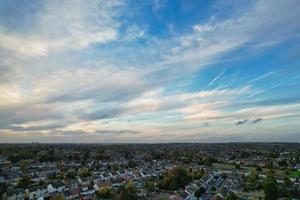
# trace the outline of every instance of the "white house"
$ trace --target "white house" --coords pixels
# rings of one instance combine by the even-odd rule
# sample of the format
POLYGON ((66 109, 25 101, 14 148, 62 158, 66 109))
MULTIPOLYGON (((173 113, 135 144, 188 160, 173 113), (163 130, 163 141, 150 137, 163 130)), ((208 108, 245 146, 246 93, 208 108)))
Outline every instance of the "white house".
POLYGON ((82 187, 80 193, 84 200, 85 199, 90 199, 90 197, 94 195, 95 191, 94 187, 92 186, 85 186, 87 187, 82 187))
POLYGON ((26 192, 28 195, 30 200, 42 198, 46 197, 48 192, 47 188, 41 187, 36 187, 34 188, 30 188, 26 190, 26 192))
POLYGON ((47 186, 47 190, 50 195, 56 194, 58 192, 62 192, 65 187, 63 183, 61 182, 53 182, 55 183, 51 183, 47 186))

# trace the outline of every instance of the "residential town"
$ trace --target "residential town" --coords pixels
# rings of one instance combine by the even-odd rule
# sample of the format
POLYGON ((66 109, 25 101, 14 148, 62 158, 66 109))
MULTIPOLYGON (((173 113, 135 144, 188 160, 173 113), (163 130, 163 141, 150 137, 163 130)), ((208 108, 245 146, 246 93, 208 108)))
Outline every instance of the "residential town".
POLYGON ((239 199, 300 199, 300 144, 258 143, 189 144, 60 144, 0 144, 0 186, 1 200, 17 200, 26 199, 33 200, 54 199, 78 200, 99 199, 111 199, 196 200, 224 199, 228 200, 239 199))

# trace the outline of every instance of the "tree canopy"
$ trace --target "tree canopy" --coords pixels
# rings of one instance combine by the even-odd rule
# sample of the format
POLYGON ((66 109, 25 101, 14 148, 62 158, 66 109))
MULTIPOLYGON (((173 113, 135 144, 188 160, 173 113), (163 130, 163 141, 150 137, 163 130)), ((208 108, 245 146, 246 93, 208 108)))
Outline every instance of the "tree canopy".
POLYGON ((167 174, 164 177, 161 183, 160 184, 160 188, 167 189, 175 190, 179 188, 183 188, 189 183, 191 179, 188 175, 187 171, 184 168, 180 167, 174 167, 173 169, 169 170, 167 174))
POLYGON ((138 198, 137 194, 135 193, 137 193, 137 189, 133 183, 132 182, 128 182, 128 183, 122 186, 120 190, 120 194, 118 198, 120 200, 137 200, 138 198))
POLYGON ((274 172, 272 171, 270 171, 267 176, 264 182, 264 187, 265 199, 268 200, 275 200, 279 198, 278 188, 276 180, 274 177, 274 172))

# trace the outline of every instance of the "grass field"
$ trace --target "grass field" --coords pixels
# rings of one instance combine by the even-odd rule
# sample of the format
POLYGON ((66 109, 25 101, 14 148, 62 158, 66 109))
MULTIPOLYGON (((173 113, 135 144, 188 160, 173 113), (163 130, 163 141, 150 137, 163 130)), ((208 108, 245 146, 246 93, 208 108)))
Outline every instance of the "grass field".
MULTIPOLYGON (((213 168, 218 169, 228 170, 236 168, 235 167, 235 165, 228 164, 218 163, 213 163, 212 166, 213 168)), ((256 167, 250 166, 245 166, 241 165, 241 170, 244 170, 251 171, 256 169, 256 167)), ((275 170, 276 173, 280 175, 283 175, 284 173, 284 171, 282 170, 275 170)), ((267 172, 271 169, 263 168, 262 171, 266 173, 267 172)))
POLYGON ((237 194, 241 197, 243 197, 243 199, 249 199, 253 200, 251 199, 256 200, 263 199, 265 195, 264 194, 263 190, 261 190, 259 191, 244 192, 240 192, 237 194))
POLYGON ((300 178, 300 172, 298 171, 290 171, 289 174, 289 176, 293 178, 298 178, 296 177, 300 178))
POLYGON ((213 168, 218 169, 228 170, 233 169, 236 167, 234 165, 219 163, 213 163, 212 166, 213 168))

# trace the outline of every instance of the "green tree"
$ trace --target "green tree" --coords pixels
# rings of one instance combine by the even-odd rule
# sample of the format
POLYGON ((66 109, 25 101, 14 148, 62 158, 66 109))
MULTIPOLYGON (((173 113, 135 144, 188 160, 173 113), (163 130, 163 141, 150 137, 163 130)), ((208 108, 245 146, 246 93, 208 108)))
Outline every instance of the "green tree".
POLYGON ((196 189, 194 196, 195 194, 195 197, 199 198, 206 192, 205 188, 201 186, 197 191, 196 189))
POLYGON ((270 171, 267 176, 264 182, 264 187, 265 199, 268 200, 275 200, 279 198, 278 188, 276 179, 274 177, 274 171, 270 170, 270 171))
POLYGON ((287 161, 286 160, 282 160, 278 162, 278 165, 282 167, 287 167, 288 165, 287 161))
POLYGON ((214 186, 212 186, 211 189, 211 191, 215 192, 216 191, 216 187, 214 186))
POLYGON ((66 177, 69 179, 74 179, 76 175, 74 171, 70 171, 72 172, 67 173, 66 177))
POLYGON ((217 160, 213 157, 210 156, 206 158, 205 163, 207 166, 212 166, 212 163, 216 161, 217 160))
POLYGON ((24 175, 26 176, 24 176, 18 181, 17 186, 18 187, 22 188, 26 188, 30 185, 31 181, 31 180, 30 176, 24 175))
POLYGON ((65 198, 63 194, 62 193, 58 193, 52 197, 51 200, 65 200, 65 198))
POLYGON ((132 182, 128 182, 127 184, 122 186, 120 190, 120 194, 118 198, 120 200, 137 200, 138 198, 137 194, 135 193, 137 193, 137 189, 133 183, 132 182))
POLYGON ((259 165, 258 167, 257 165, 256 170, 261 172, 262 170, 262 169, 259 165))
POLYGON ((284 182, 285 186, 289 188, 292 187, 292 183, 289 177, 287 176, 284 177, 284 182))
POLYGON ((21 170, 23 171, 27 169, 30 163, 28 160, 21 160, 19 165, 20 165, 21 170))
POLYGON ((257 170, 253 169, 255 170, 252 170, 250 174, 246 179, 245 181, 247 182, 245 184, 248 186, 246 187, 250 187, 251 191, 253 188, 253 190, 257 189, 258 185, 257 178, 258 180, 258 175, 257 170))
POLYGON ((5 183, 1 183, 3 184, 0 184, 0 199, 2 195, 4 193, 5 193, 8 187, 5 183))
POLYGON ((65 177, 64 172, 60 172, 60 175, 59 176, 62 181, 65 177))
POLYGON ((168 172, 169 176, 173 177, 172 178, 170 183, 175 182, 176 188, 171 188, 173 189, 177 189, 178 187, 183 188, 190 182, 190 179, 185 169, 181 167, 176 167, 172 169, 168 172))
POLYGON ((181 167, 174 167, 174 168, 168 171, 168 172, 163 178, 159 185, 160 188, 164 189, 168 189, 175 190, 179 188, 183 188, 189 183, 191 179, 186 171, 186 170, 181 167))
POLYGON ((79 175, 83 177, 89 176, 90 174, 89 169, 85 167, 81 168, 79 170, 79 175))
POLYGON ((145 183, 145 187, 144 185, 145 189, 146 189, 151 192, 154 192, 155 190, 155 183, 152 181, 148 181, 146 182, 145 183))
POLYGON ((116 163, 114 164, 113 164, 112 168, 113 166, 113 170, 117 171, 120 170, 120 165, 116 163))
POLYGON ((90 155, 90 152, 88 151, 84 153, 83 158, 85 160, 89 159, 90 155))
POLYGON ((241 168, 239 164, 235 164, 235 169, 241 169, 241 168))
POLYGON ((189 175, 193 180, 197 180, 202 178, 204 174, 201 170, 195 170, 197 171, 190 172, 189 175))
POLYGON ((172 176, 170 179, 169 188, 173 190, 175 190, 180 187, 178 181, 177 181, 175 176, 172 176))
POLYGON ((229 192, 226 197, 225 200, 238 200, 237 195, 236 197, 235 193, 231 192, 229 192))
POLYGON ((128 165, 128 167, 133 168, 137 166, 137 165, 133 160, 129 160, 128 165))
POLYGON ((159 199, 157 200, 170 200, 166 197, 161 196, 157 198, 159 199))
POLYGON ((96 194, 98 198, 111 198, 111 192, 110 188, 106 187, 101 187, 100 189, 96 194))

